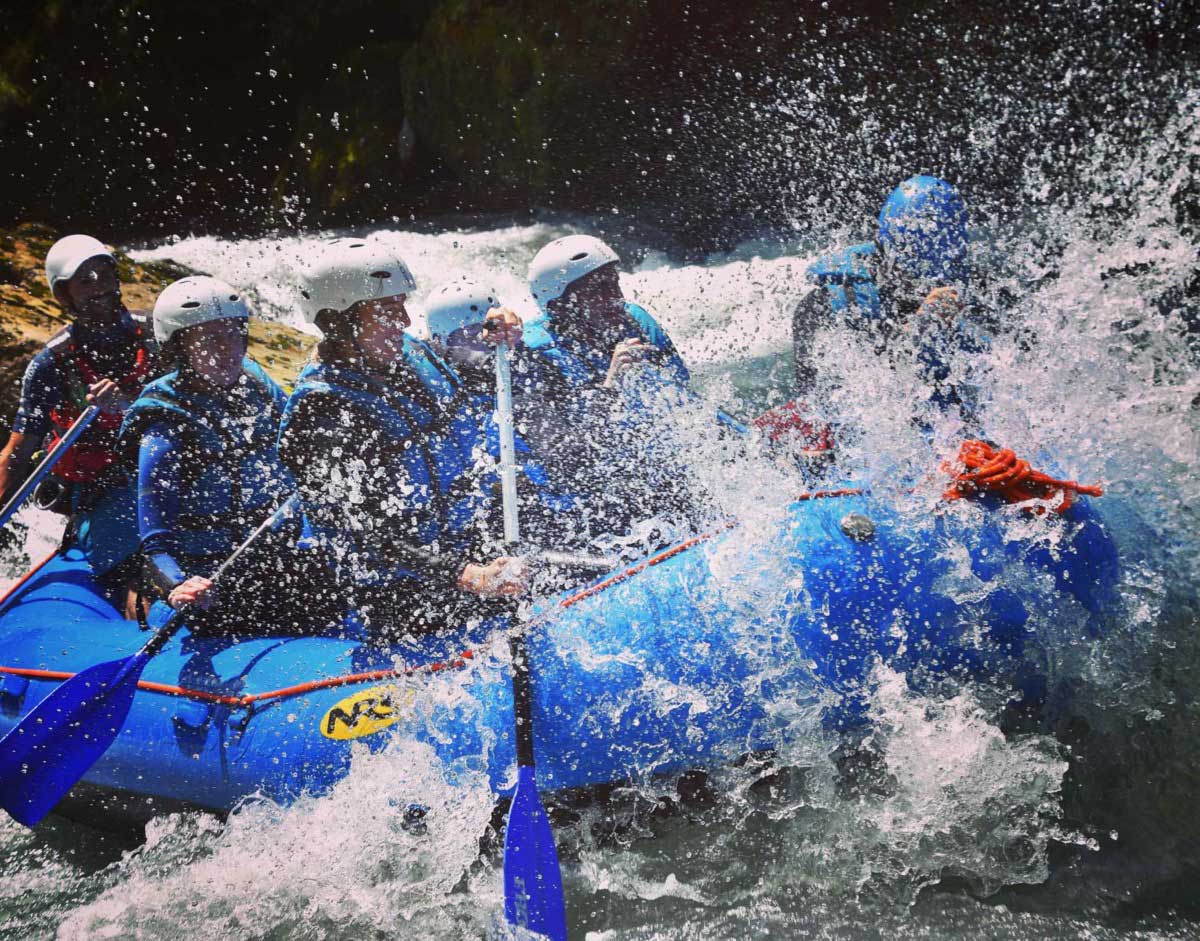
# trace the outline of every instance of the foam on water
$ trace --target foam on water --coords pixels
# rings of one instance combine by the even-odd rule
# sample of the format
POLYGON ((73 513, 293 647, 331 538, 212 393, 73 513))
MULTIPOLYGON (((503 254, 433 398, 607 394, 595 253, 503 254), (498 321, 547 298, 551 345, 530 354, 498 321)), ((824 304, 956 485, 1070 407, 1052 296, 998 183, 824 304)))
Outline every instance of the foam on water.
POLYGON ((145 844, 126 854, 106 874, 109 887, 89 904, 73 911, 59 927, 58 938, 73 939, 197 936, 216 938, 275 937, 309 938, 394 936, 397 931, 413 937, 475 937, 487 930, 502 904, 497 870, 479 863, 479 841, 490 821, 494 801, 484 776, 442 767, 429 747, 398 739, 381 753, 355 752, 351 774, 324 798, 304 798, 285 809, 268 802, 250 801, 223 823, 200 813, 156 818, 147 828, 145 844), (428 807, 424 829, 407 826, 404 810, 413 801, 428 807))

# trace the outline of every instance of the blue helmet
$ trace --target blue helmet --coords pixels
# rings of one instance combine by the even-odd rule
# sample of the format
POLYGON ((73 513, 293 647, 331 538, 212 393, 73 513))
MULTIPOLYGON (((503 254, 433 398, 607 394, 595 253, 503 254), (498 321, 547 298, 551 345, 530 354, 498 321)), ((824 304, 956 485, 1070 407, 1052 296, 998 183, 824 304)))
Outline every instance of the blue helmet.
POLYGON ((916 175, 901 183, 888 198, 879 215, 878 242, 902 273, 913 279, 964 282, 967 278, 967 210, 964 202, 954 185, 935 177, 916 175))

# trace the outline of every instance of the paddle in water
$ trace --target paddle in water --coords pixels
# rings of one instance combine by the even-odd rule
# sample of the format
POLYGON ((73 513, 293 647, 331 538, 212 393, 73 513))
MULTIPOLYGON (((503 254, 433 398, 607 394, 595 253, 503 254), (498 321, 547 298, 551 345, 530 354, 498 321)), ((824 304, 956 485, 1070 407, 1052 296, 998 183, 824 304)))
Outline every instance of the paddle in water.
MULTIPOLYGON (((125 722, 144 667, 184 625, 188 608, 179 608, 139 651, 128 657, 95 665, 64 681, 27 714, 24 719, 0 739, 0 804, 16 821, 32 827, 44 818, 112 744, 125 722)), ((216 571, 211 579, 216 584, 228 569, 264 532, 273 528, 295 509, 299 499, 293 495, 271 514, 216 571)))
MULTIPOLYGON (((511 639, 516 748, 518 775, 506 825, 503 862, 506 919, 511 926, 559 941, 566 941, 566 924, 561 873, 552 831, 536 785, 532 716, 532 694, 529 660, 523 631, 518 629, 511 639)), ((514 547, 519 540, 514 431, 510 373, 505 344, 498 345, 496 354, 497 410, 501 449, 501 473, 505 542, 514 547)))
POLYGON ((85 408, 55 445, 44 457, 22 485, 0 510, 0 527, 4 527, 21 507, 30 495, 50 472, 101 411, 98 405, 93 404, 85 408))

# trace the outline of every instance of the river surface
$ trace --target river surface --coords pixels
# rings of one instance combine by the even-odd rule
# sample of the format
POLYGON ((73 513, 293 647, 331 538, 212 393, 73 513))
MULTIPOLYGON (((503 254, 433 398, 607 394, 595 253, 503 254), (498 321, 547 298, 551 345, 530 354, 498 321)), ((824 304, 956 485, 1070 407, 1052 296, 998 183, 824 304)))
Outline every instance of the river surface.
MULTIPOLYGON (((1128 564, 1107 636, 1084 647, 1062 636, 1058 670, 1072 694, 1053 726, 1005 733, 988 698, 967 686, 935 699, 909 691, 903 676, 880 673, 874 696, 875 733, 895 784, 884 793, 850 795, 840 789, 830 754, 836 743, 812 731, 796 746, 805 770, 763 784, 749 767, 716 772, 709 801, 668 814, 650 813, 658 784, 616 795, 610 806, 589 808, 559 830, 572 937, 597 941, 772 938, 1187 938, 1200 936, 1200 826, 1197 602, 1200 465, 1197 364, 1178 311, 1158 301, 1195 275, 1198 247, 1173 225, 1170 159, 1200 153, 1194 99, 1183 103, 1171 143, 1099 162, 1090 185, 1095 200, 1041 208, 1021 227, 976 217, 977 259, 1002 320, 978 372, 985 434, 1024 455, 1048 457, 1065 476, 1107 486, 1100 504, 1128 564), (1098 222, 1095 207, 1120 188, 1120 210, 1098 222)), ((117 837, 54 819, 32 833, 0 821, 0 935, 7 939, 184 938, 350 939, 503 937, 500 870, 477 846, 493 808, 484 782, 448 781, 431 752, 398 737, 384 753, 359 755, 350 777, 329 794, 285 807, 253 802, 225 821, 200 813, 158 817, 141 833, 117 837), (427 833, 418 836, 395 827, 395 799, 414 795, 431 808, 427 833)), ((790 316, 822 239, 773 231, 726 254, 686 264, 652 237, 621 236, 627 294, 657 314, 692 367, 704 397, 749 416, 790 397, 790 316)), ((923 396, 915 371, 883 364, 853 332, 833 329, 820 337, 820 410, 854 430, 842 443, 846 474, 877 488, 933 468, 965 431, 955 417, 930 416, 931 434, 917 432, 910 418, 923 396)), ((536 248, 565 231, 604 231, 604 219, 573 219, 511 225, 396 225, 357 233, 396 246, 418 277, 414 330, 420 333, 423 292, 453 274, 487 280, 518 313, 533 313, 523 274, 536 248)), ((135 251, 137 260, 166 259, 224 278, 250 294, 262 316, 294 322, 295 263, 326 233, 238 241, 187 237, 135 251)), ((761 512, 762 486, 744 486, 776 473, 745 465, 706 480, 725 510, 748 519, 761 512)), ((30 552, 53 539, 47 520, 31 515, 30 552)), ((823 242, 848 235, 831 226, 823 242)))

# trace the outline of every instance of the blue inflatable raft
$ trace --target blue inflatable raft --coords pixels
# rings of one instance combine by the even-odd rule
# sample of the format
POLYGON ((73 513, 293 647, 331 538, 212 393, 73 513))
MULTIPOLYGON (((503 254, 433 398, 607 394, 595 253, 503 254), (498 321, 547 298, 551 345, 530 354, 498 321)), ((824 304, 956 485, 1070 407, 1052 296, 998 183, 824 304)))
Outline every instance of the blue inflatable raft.
MULTIPOLYGON (((830 491, 781 507, 766 520, 729 526, 671 549, 587 588, 535 607, 528 622, 539 782, 543 791, 582 788, 734 760, 752 751, 785 747, 789 737, 818 723, 846 727, 865 722, 872 670, 879 661, 905 673, 913 685, 959 681, 1007 684, 1032 703, 1042 695, 1049 674, 1047 644, 1083 641, 1096 632, 1117 580, 1117 555, 1100 521, 1083 501, 1061 516, 963 503, 907 514, 858 491, 830 491)), ((299 794, 324 792, 348 773, 354 747, 381 748, 396 734, 430 743, 447 768, 486 772, 497 794, 515 783, 512 702, 504 624, 484 623, 452 629, 416 644, 386 649, 333 637, 191 637, 184 630, 148 666, 121 734, 73 794, 73 809, 101 797, 110 809, 143 815, 182 805, 226 811, 253 794, 285 803, 299 794)), ((0 607, 0 734, 7 731, 59 682, 94 663, 133 653, 147 636, 119 614, 75 551, 54 554, 15 587, 0 607)))

